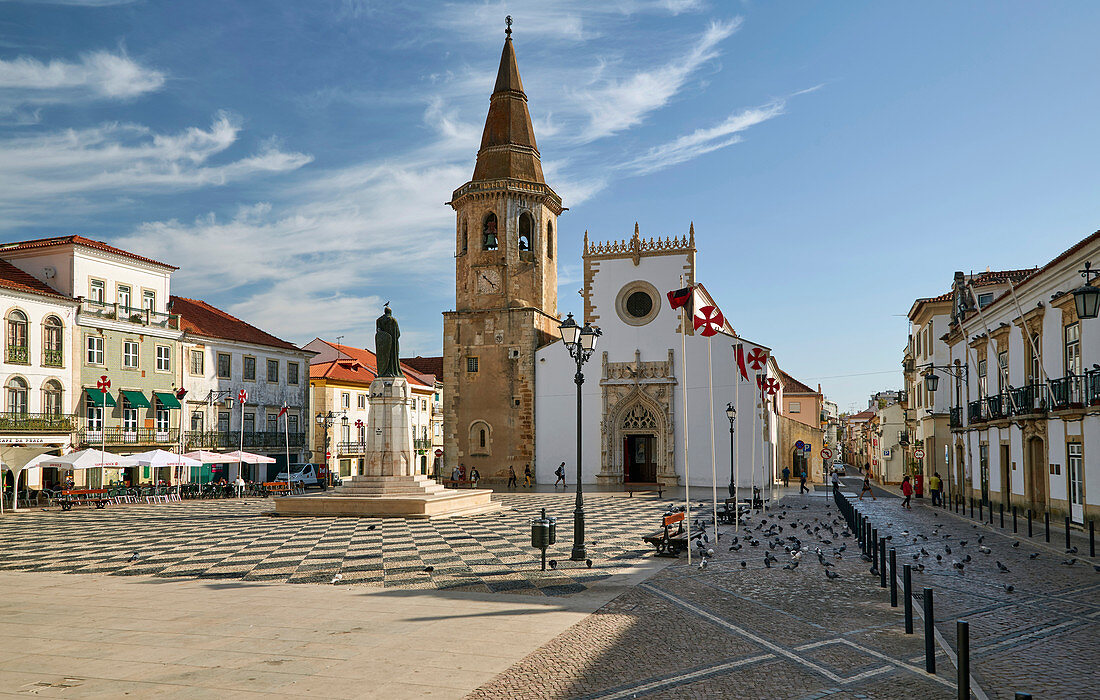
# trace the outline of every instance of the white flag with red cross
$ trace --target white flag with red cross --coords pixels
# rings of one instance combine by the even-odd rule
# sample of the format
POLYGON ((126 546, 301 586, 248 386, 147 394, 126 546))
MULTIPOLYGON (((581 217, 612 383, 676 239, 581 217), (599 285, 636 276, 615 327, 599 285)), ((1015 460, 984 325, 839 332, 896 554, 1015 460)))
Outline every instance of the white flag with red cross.
POLYGON ((735 359, 739 373, 744 381, 749 381, 748 373, 750 370, 758 374, 765 371, 769 355, 768 349, 743 340, 734 345, 735 359))
POLYGON ((698 308, 695 312, 693 323, 695 330, 700 330, 700 335, 707 337, 712 336, 722 331, 725 325, 725 318, 716 305, 706 305, 698 308))

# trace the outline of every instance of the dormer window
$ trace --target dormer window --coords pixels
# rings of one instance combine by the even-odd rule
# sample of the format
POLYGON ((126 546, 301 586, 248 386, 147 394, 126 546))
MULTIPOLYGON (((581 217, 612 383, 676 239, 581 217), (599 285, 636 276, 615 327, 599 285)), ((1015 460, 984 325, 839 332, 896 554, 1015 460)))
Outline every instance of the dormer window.
POLYGON ((483 230, 482 249, 489 251, 498 250, 498 227, 496 213, 489 212, 484 221, 483 230))

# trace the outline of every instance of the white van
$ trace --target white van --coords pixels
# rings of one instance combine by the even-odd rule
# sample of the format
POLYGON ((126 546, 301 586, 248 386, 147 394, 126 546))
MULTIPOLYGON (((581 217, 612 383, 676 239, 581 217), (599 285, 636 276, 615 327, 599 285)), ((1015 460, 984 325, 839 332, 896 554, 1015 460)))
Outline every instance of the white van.
MULTIPOLYGON (((310 463, 305 464, 291 464, 289 477, 291 482, 299 484, 304 487, 315 486, 321 486, 321 479, 316 466, 310 463)), ((276 481, 285 483, 288 479, 288 472, 282 472, 276 476, 276 481)))

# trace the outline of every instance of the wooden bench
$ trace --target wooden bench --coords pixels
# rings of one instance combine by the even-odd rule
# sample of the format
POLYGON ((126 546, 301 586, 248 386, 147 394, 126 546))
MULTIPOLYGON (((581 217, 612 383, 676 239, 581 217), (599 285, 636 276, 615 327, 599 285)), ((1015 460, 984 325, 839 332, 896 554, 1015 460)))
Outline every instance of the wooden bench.
POLYGON ((750 509, 750 505, 748 501, 742 501, 738 502, 736 498, 727 498, 722 505, 718 508, 717 515, 720 522, 727 524, 733 524, 737 516, 747 513, 750 509))
POLYGON ((108 489, 74 489, 72 490, 63 490, 56 501, 61 507, 63 511, 70 511, 74 505, 94 503, 97 509, 103 509, 111 500, 108 489))
POLYGON ((655 490, 658 494, 659 498, 663 498, 663 485, 659 482, 624 482, 624 486, 628 492, 628 497, 632 497, 634 491, 645 491, 650 492, 655 490))
POLYGON ((291 488, 289 484, 285 482, 264 482, 263 485, 265 492, 269 495, 280 494, 287 495, 291 493, 291 488))
POLYGON ((665 514, 662 518, 662 528, 651 535, 644 537, 643 541, 655 547, 657 556, 678 557, 679 553, 685 550, 688 545, 688 539, 684 529, 685 512, 665 514), (673 525, 678 525, 676 532, 670 532, 673 525))
POLYGON ((474 488, 477 483, 467 479, 462 480, 446 479, 441 482, 445 487, 458 488, 474 488))

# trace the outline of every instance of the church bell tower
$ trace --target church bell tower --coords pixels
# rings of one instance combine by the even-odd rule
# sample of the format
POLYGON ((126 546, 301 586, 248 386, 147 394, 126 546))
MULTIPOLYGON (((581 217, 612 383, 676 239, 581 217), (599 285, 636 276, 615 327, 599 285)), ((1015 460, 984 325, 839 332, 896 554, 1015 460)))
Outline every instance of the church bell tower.
POLYGON ((526 465, 534 466, 534 350, 557 338, 557 217, 563 210, 560 197, 546 184, 514 51, 510 19, 472 179, 454 191, 450 205, 456 213, 456 310, 444 313, 444 460, 448 470, 463 462, 468 472, 476 466, 483 479, 505 478, 510 464, 521 476, 526 465))

